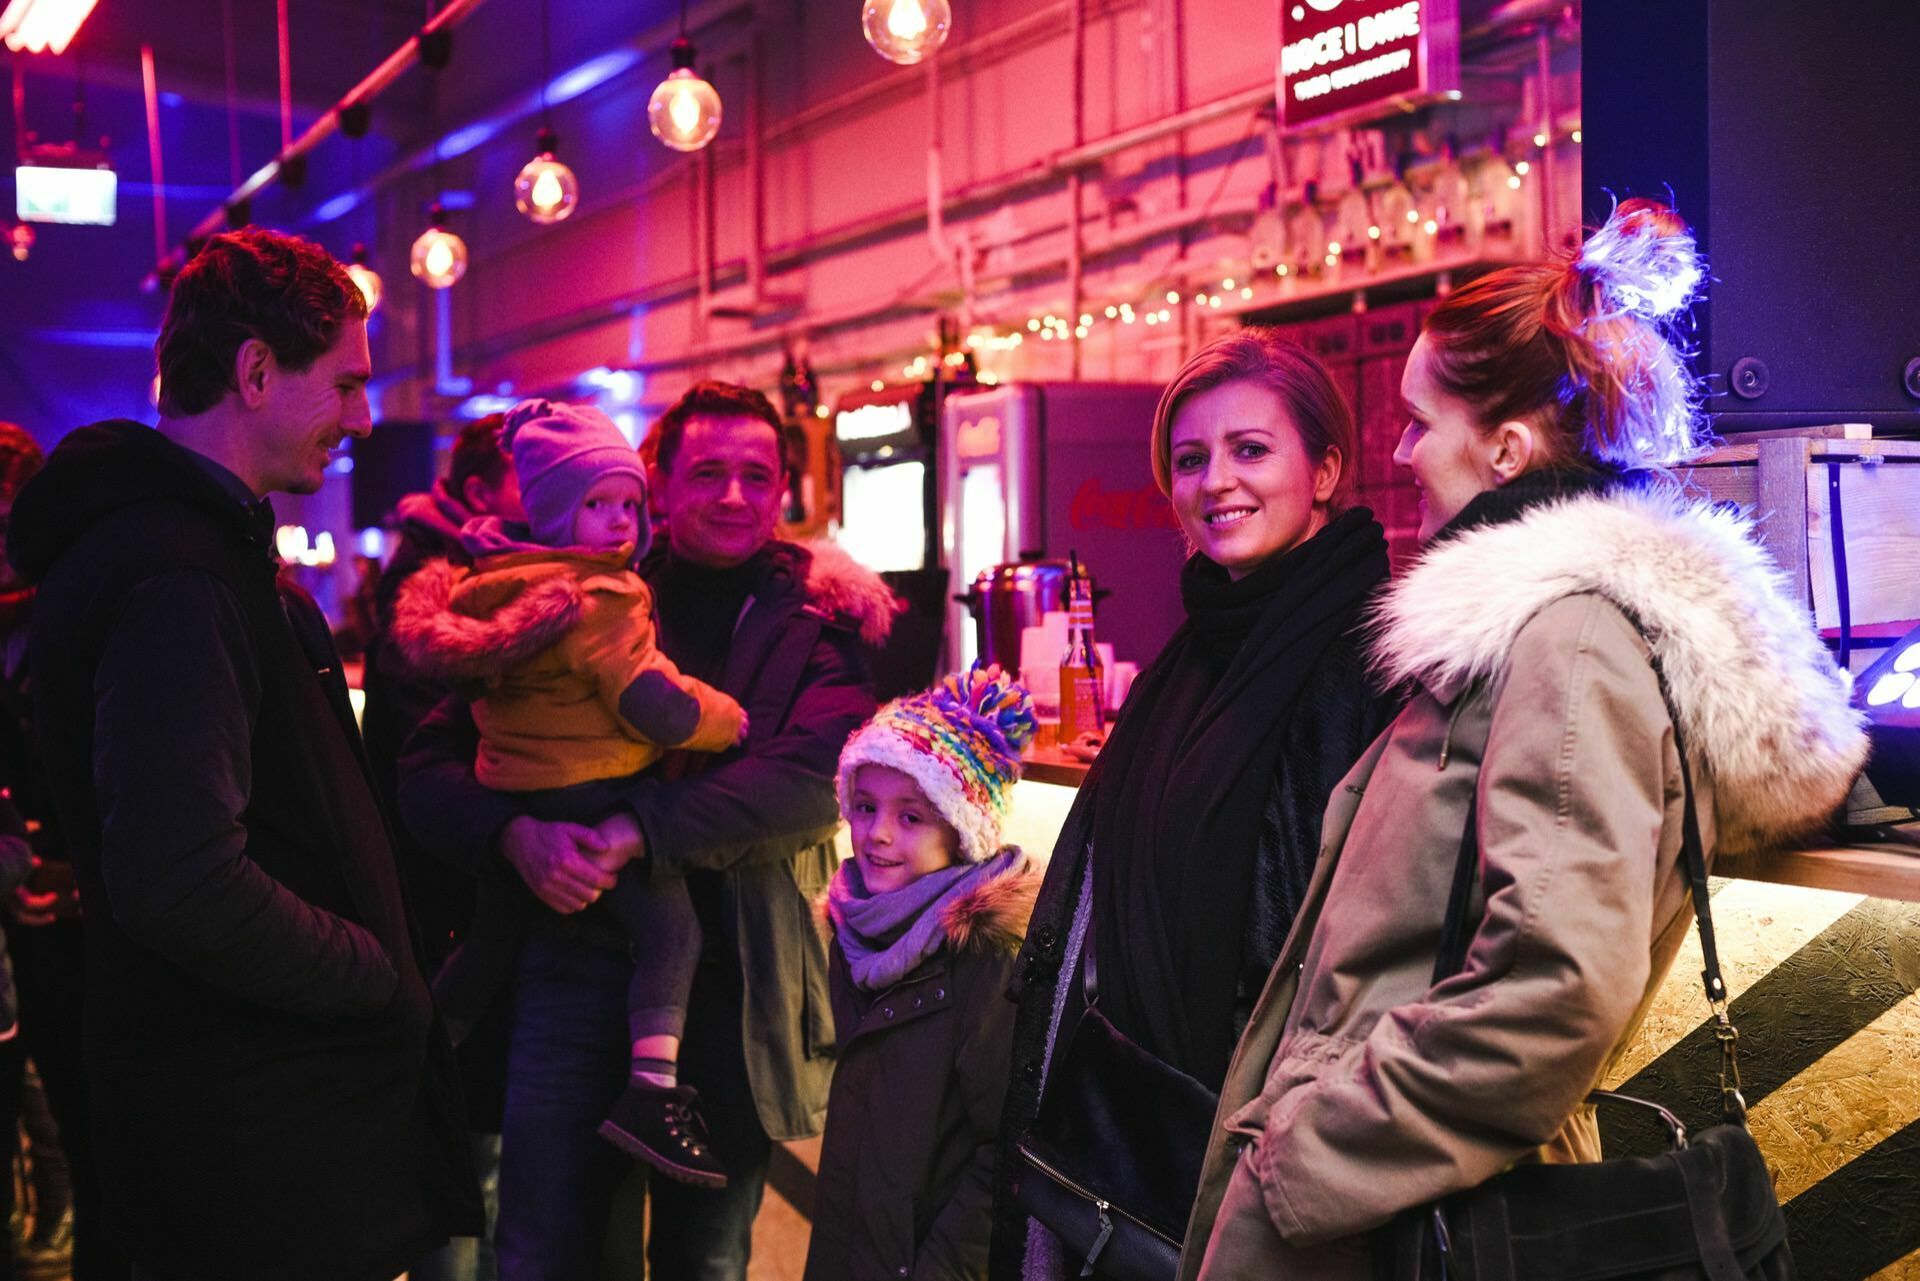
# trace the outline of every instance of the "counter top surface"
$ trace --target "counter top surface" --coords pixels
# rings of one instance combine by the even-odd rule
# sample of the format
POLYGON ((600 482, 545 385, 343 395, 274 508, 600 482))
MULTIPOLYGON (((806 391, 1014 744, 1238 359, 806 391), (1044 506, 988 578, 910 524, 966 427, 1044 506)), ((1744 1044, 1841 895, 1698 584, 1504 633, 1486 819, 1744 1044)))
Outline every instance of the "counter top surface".
POLYGON ((1022 779, 1076 788, 1081 784, 1090 768, 1089 764, 1066 755, 1056 745, 1030 750, 1023 759, 1022 779))
MULTIPOLYGON (((1713 870, 1715 875, 1866 894, 1877 897, 1920 902, 1920 835, 1895 834, 1888 840, 1866 844, 1776 850, 1737 858, 1717 857, 1713 870)), ((1076 789, 1087 775, 1089 765, 1066 755, 1053 745, 1027 754, 1023 779, 1076 789)))

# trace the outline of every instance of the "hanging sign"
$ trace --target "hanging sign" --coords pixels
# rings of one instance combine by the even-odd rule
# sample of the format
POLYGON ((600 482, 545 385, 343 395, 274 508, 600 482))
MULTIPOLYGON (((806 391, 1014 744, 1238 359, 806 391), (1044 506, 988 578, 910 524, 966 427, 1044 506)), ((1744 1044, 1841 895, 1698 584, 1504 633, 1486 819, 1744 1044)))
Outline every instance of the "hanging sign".
POLYGON ((1408 110, 1429 101, 1458 96, 1458 0, 1281 0, 1278 98, 1282 127, 1297 128, 1308 124, 1357 121, 1408 110))

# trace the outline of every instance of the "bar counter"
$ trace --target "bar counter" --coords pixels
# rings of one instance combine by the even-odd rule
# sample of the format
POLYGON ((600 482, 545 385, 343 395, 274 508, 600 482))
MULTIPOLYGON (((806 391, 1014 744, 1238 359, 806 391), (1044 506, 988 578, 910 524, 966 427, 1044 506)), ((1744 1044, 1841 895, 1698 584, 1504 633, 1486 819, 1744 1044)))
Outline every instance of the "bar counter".
MULTIPOLYGON (((1713 870, 1715 876, 1859 894, 1877 898, 1920 902, 1920 837, 1908 836, 1871 844, 1775 850, 1738 858, 1716 858, 1713 870)), ((1064 754, 1055 746, 1028 752, 1021 785, 1016 785, 1009 822, 1010 831, 1023 847, 1043 858, 1049 854, 1072 795, 1086 776, 1089 766, 1064 754)))

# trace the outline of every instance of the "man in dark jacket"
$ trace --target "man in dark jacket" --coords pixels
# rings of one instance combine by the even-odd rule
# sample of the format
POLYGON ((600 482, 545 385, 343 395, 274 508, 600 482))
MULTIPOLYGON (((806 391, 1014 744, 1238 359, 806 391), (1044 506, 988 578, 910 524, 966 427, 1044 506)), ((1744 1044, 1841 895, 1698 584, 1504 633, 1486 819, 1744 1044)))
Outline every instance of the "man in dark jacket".
POLYGON ((839 819, 832 778, 843 742, 875 709, 865 649, 885 635, 894 606, 884 583, 830 548, 803 548, 772 538, 784 478, 777 415, 758 392, 703 382, 657 424, 653 495, 666 514, 666 544, 642 568, 658 600, 660 648, 683 670, 733 695, 749 713, 752 729, 746 744, 723 754, 674 754, 641 777, 526 797, 487 792, 472 779, 475 736, 464 706, 446 705, 417 735, 402 768, 402 811, 417 833, 445 857, 504 857, 546 907, 523 953, 514 989, 497 1242, 503 1281, 595 1276, 612 1197, 630 1162, 595 1131, 626 1079, 629 1058, 624 994, 632 966, 626 939, 595 903, 631 854, 634 875, 656 868, 686 877, 705 936, 680 1057, 680 1079, 698 1088, 730 1186, 718 1192, 653 1180, 651 1273, 678 1281, 743 1279, 772 1142, 819 1133, 834 1053, 824 949, 808 908, 836 865, 830 841, 839 819), (585 825, 612 816, 621 832, 604 841, 585 825))
POLYGON ((215 237, 174 283, 158 344, 161 430, 115 421, 72 432, 15 502, 8 556, 39 588, 31 640, 35 709, 51 794, 73 854, 86 922, 85 1044, 106 1218, 135 1258, 135 1275, 160 1281, 387 1281, 450 1234, 477 1230, 478 1210, 448 1050, 414 957, 388 839, 326 625, 310 598, 278 585, 268 493, 318 491, 333 449, 370 431, 365 303, 343 269, 314 244, 252 228, 215 237))
MULTIPOLYGON (((524 520, 517 477, 499 439, 502 415, 492 414, 465 424, 452 447, 448 473, 425 491, 407 495, 395 507, 399 540, 380 577, 362 673, 366 701, 361 726, 378 794, 390 808, 396 803, 399 758, 406 739, 450 692, 445 683, 413 669, 390 637, 393 607, 402 586, 429 561, 444 558, 463 565, 470 561, 459 537, 463 525, 480 516, 524 520)), ((421 965, 431 979, 465 934, 477 903, 473 872, 430 855, 403 829, 394 832, 395 850, 406 898, 419 932, 421 965)), ((503 1035, 497 1018, 466 1040, 457 1053, 472 1134, 471 1149, 484 1192, 495 1187, 504 1068, 503 1035)), ((491 1243, 462 1238, 412 1266, 412 1281, 468 1281, 493 1272, 491 1243)))

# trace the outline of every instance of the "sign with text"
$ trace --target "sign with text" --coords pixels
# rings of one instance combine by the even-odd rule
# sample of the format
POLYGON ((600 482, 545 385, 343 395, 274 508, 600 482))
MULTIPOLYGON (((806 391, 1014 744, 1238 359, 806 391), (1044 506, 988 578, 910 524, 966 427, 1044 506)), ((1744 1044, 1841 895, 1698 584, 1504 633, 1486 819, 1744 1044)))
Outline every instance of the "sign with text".
POLYGON ((1277 94, 1283 128, 1361 120, 1410 109, 1425 102, 1458 94, 1458 0, 1280 0, 1280 61, 1277 94))

